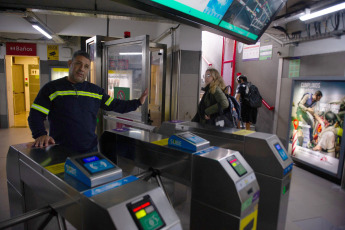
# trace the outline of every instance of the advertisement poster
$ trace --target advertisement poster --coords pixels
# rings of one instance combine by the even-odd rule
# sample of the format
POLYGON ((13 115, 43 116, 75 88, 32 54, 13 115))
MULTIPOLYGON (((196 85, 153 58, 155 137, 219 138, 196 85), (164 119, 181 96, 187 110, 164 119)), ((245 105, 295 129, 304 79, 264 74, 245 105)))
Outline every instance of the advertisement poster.
POLYGON ((292 96, 289 136, 289 144, 288 151, 293 159, 307 164, 322 171, 334 176, 340 177, 344 155, 344 143, 343 136, 345 105, 345 81, 335 80, 308 80, 300 79, 293 81, 292 87, 293 91, 292 96))

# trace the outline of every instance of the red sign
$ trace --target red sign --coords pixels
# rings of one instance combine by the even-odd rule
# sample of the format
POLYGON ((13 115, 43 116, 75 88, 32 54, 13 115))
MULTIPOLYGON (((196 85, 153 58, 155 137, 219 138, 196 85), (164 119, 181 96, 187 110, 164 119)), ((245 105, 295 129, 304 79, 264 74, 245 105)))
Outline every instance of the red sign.
POLYGON ((15 43, 7 42, 6 45, 6 55, 13 55, 30 56, 37 56, 37 45, 34 43, 15 43))

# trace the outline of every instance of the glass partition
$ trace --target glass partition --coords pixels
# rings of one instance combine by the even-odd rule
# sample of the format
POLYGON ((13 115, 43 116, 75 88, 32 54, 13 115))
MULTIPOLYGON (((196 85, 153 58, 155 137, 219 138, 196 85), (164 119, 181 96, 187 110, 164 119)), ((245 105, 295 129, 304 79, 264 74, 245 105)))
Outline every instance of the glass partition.
MULTIPOLYGON (((105 71, 103 76, 106 78, 104 87, 107 91, 108 95, 115 98, 126 100, 138 99, 148 86, 148 78, 149 80, 148 72, 149 68, 148 49, 148 36, 142 36, 135 38, 130 38, 113 41, 105 43, 105 60, 104 67, 105 71)), ((107 112, 107 115, 141 122, 147 123, 148 113, 147 102, 135 111, 130 113, 122 114, 111 112, 107 112)))

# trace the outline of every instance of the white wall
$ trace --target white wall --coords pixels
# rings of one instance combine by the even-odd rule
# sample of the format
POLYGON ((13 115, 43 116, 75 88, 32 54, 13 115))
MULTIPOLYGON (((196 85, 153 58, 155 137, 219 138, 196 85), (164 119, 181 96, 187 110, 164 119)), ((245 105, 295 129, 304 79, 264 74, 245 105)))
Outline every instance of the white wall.
POLYGON ((313 41, 299 43, 299 45, 295 47, 294 46, 294 51, 293 55, 297 57, 300 56, 305 56, 309 55, 322 54, 338 52, 345 51, 345 35, 344 35, 340 37, 342 38, 331 38, 313 41))
MULTIPOLYGON (((212 67, 216 69, 221 73, 222 55, 223 41, 223 37, 219 35, 205 31, 203 31, 202 34, 202 55, 208 62, 212 64, 212 67)), ((208 67, 208 65, 205 60, 202 60, 202 64, 201 73, 203 75, 208 67)))
POLYGON ((177 31, 177 41, 178 47, 176 48, 181 50, 196 51, 201 51, 202 42, 201 39, 202 35, 202 31, 199 29, 185 25, 181 24, 177 31))
MULTIPOLYGON (((95 35, 100 35, 107 36, 107 19, 103 18, 97 18, 73 16, 63 15, 65 16, 57 15, 48 15, 36 14, 52 31, 59 35, 72 36, 80 36, 91 37, 95 35)), ((157 37, 167 29, 171 27, 175 27, 177 24, 170 23, 148 22, 150 21, 118 20, 110 19, 109 24, 109 37, 117 37, 121 38, 124 37, 124 31, 130 31, 132 37, 143 35, 150 35, 150 39, 154 39, 157 37)), ((19 33, 36 34, 41 37, 40 33, 33 28, 30 23, 23 19, 21 15, 0 13, 0 21, 5 23, 0 23, 0 31, 5 32, 19 33)))
MULTIPOLYGON (((66 45, 60 44, 59 47, 59 61, 67 61, 71 59, 74 52, 80 49, 80 45, 66 45)), ((48 60, 47 53, 47 44, 43 44, 39 43, 37 45, 37 56, 41 57, 40 58, 40 60, 44 61, 48 60)))
MULTIPOLYGON (((57 34, 62 35, 84 36, 88 36, 99 35, 107 36, 107 19, 101 18, 90 18, 71 16, 64 16, 63 20, 61 20, 61 16, 52 15, 48 15, 48 26, 53 29, 57 34)), ((124 31, 131 31, 131 37, 134 37, 147 34, 150 35, 150 39, 154 39, 169 27, 174 26, 174 24, 151 22, 134 21, 124 20, 115 20, 111 19, 109 22, 109 37, 117 37, 121 38, 124 37, 124 31)))
POLYGON ((0 30, 1 32, 24 33, 30 33, 39 34, 39 32, 34 29, 30 23, 23 19, 21 15, 19 14, 10 14, 0 13, 0 30))

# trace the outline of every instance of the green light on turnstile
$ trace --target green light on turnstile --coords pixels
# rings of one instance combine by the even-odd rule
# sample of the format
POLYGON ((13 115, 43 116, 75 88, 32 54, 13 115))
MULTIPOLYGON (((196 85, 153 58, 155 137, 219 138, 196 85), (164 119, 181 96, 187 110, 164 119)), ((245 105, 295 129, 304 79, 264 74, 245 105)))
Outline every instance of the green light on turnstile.
POLYGON ((286 191, 286 186, 284 186, 283 189, 283 195, 285 195, 286 191))
POLYGON ((144 217, 139 220, 144 230, 152 230, 157 229, 164 225, 160 217, 156 211, 153 211, 144 217))

